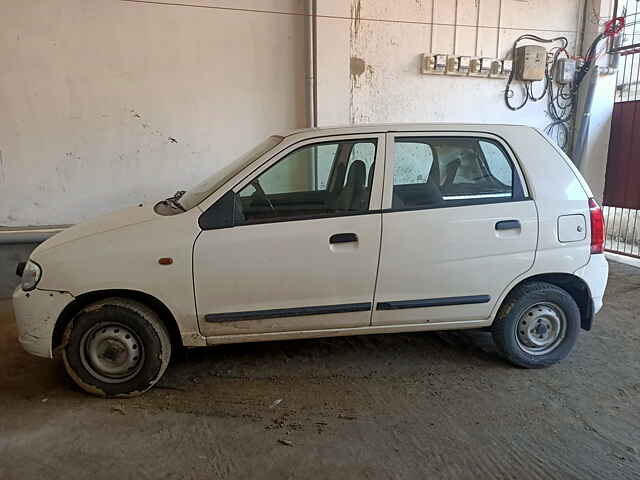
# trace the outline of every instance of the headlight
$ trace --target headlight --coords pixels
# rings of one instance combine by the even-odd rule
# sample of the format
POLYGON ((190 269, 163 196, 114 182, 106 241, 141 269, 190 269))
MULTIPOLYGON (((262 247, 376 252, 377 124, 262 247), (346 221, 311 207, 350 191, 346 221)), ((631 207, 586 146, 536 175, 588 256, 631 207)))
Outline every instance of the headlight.
POLYGON ((37 285, 41 278, 42 270, 40 266, 36 263, 30 260, 26 264, 22 276, 22 289, 25 291, 30 291, 34 289, 37 285))

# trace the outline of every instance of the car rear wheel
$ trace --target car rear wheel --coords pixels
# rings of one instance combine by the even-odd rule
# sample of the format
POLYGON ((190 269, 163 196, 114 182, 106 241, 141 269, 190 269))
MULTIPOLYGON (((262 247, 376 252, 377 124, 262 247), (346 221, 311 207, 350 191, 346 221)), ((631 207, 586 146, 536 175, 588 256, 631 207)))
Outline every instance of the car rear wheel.
POLYGON ((508 360, 516 365, 527 368, 542 368, 553 364, 565 358, 573 348, 576 342, 580 327, 580 313, 577 304, 568 292, 554 285, 544 282, 531 282, 520 286, 511 292, 501 307, 492 327, 492 335, 500 353, 508 360))
POLYGON ((62 353, 66 371, 79 386, 89 393, 104 397, 126 397, 138 395, 149 389, 160 379, 167 367, 171 356, 171 344, 168 332, 156 313, 145 305, 135 301, 119 298, 110 298, 86 306, 71 320, 64 332, 62 353))

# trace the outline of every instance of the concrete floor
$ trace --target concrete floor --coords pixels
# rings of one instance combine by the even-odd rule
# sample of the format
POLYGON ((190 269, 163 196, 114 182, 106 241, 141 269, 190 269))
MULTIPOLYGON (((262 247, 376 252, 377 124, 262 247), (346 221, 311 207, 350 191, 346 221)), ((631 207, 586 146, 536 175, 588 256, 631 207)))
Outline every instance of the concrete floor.
POLYGON ((498 358, 486 333, 442 334, 403 334, 230 346, 187 352, 173 362, 159 386, 141 397, 125 401, 96 399, 79 392, 64 375, 62 364, 32 357, 20 351, 8 302, 3 302, 0 313, 0 479, 70 478, 332 478, 387 478, 640 479, 640 270, 613 262, 606 302, 593 332, 581 334, 576 350, 565 362, 543 371, 513 368, 498 358))

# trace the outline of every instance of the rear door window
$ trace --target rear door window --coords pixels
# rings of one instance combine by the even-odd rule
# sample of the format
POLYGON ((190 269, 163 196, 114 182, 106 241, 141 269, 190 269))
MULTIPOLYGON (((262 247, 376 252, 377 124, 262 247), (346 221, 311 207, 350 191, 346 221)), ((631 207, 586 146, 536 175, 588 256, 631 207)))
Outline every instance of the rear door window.
POLYGON ((523 193, 519 185, 514 185, 514 179, 518 179, 509 156, 499 143, 490 138, 457 137, 396 137, 392 209, 447 207, 464 204, 491 203, 501 201, 510 201, 523 193))

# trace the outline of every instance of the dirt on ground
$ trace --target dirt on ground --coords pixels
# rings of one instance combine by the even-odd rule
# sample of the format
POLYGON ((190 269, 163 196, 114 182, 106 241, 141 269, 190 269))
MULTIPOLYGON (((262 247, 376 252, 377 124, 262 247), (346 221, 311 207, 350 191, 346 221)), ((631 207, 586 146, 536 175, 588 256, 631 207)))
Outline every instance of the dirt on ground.
POLYGON ((9 302, 0 302, 0 479, 248 478, 289 479, 428 478, 461 479, 640 479, 640 270, 613 263, 605 303, 592 332, 582 332, 573 355, 560 364, 544 370, 526 370, 510 366, 496 355, 490 335, 484 332, 398 334, 227 346, 187 351, 175 357, 160 385, 135 400, 104 400, 88 396, 77 389, 66 376, 60 360, 51 361, 30 356, 19 347, 9 302))

